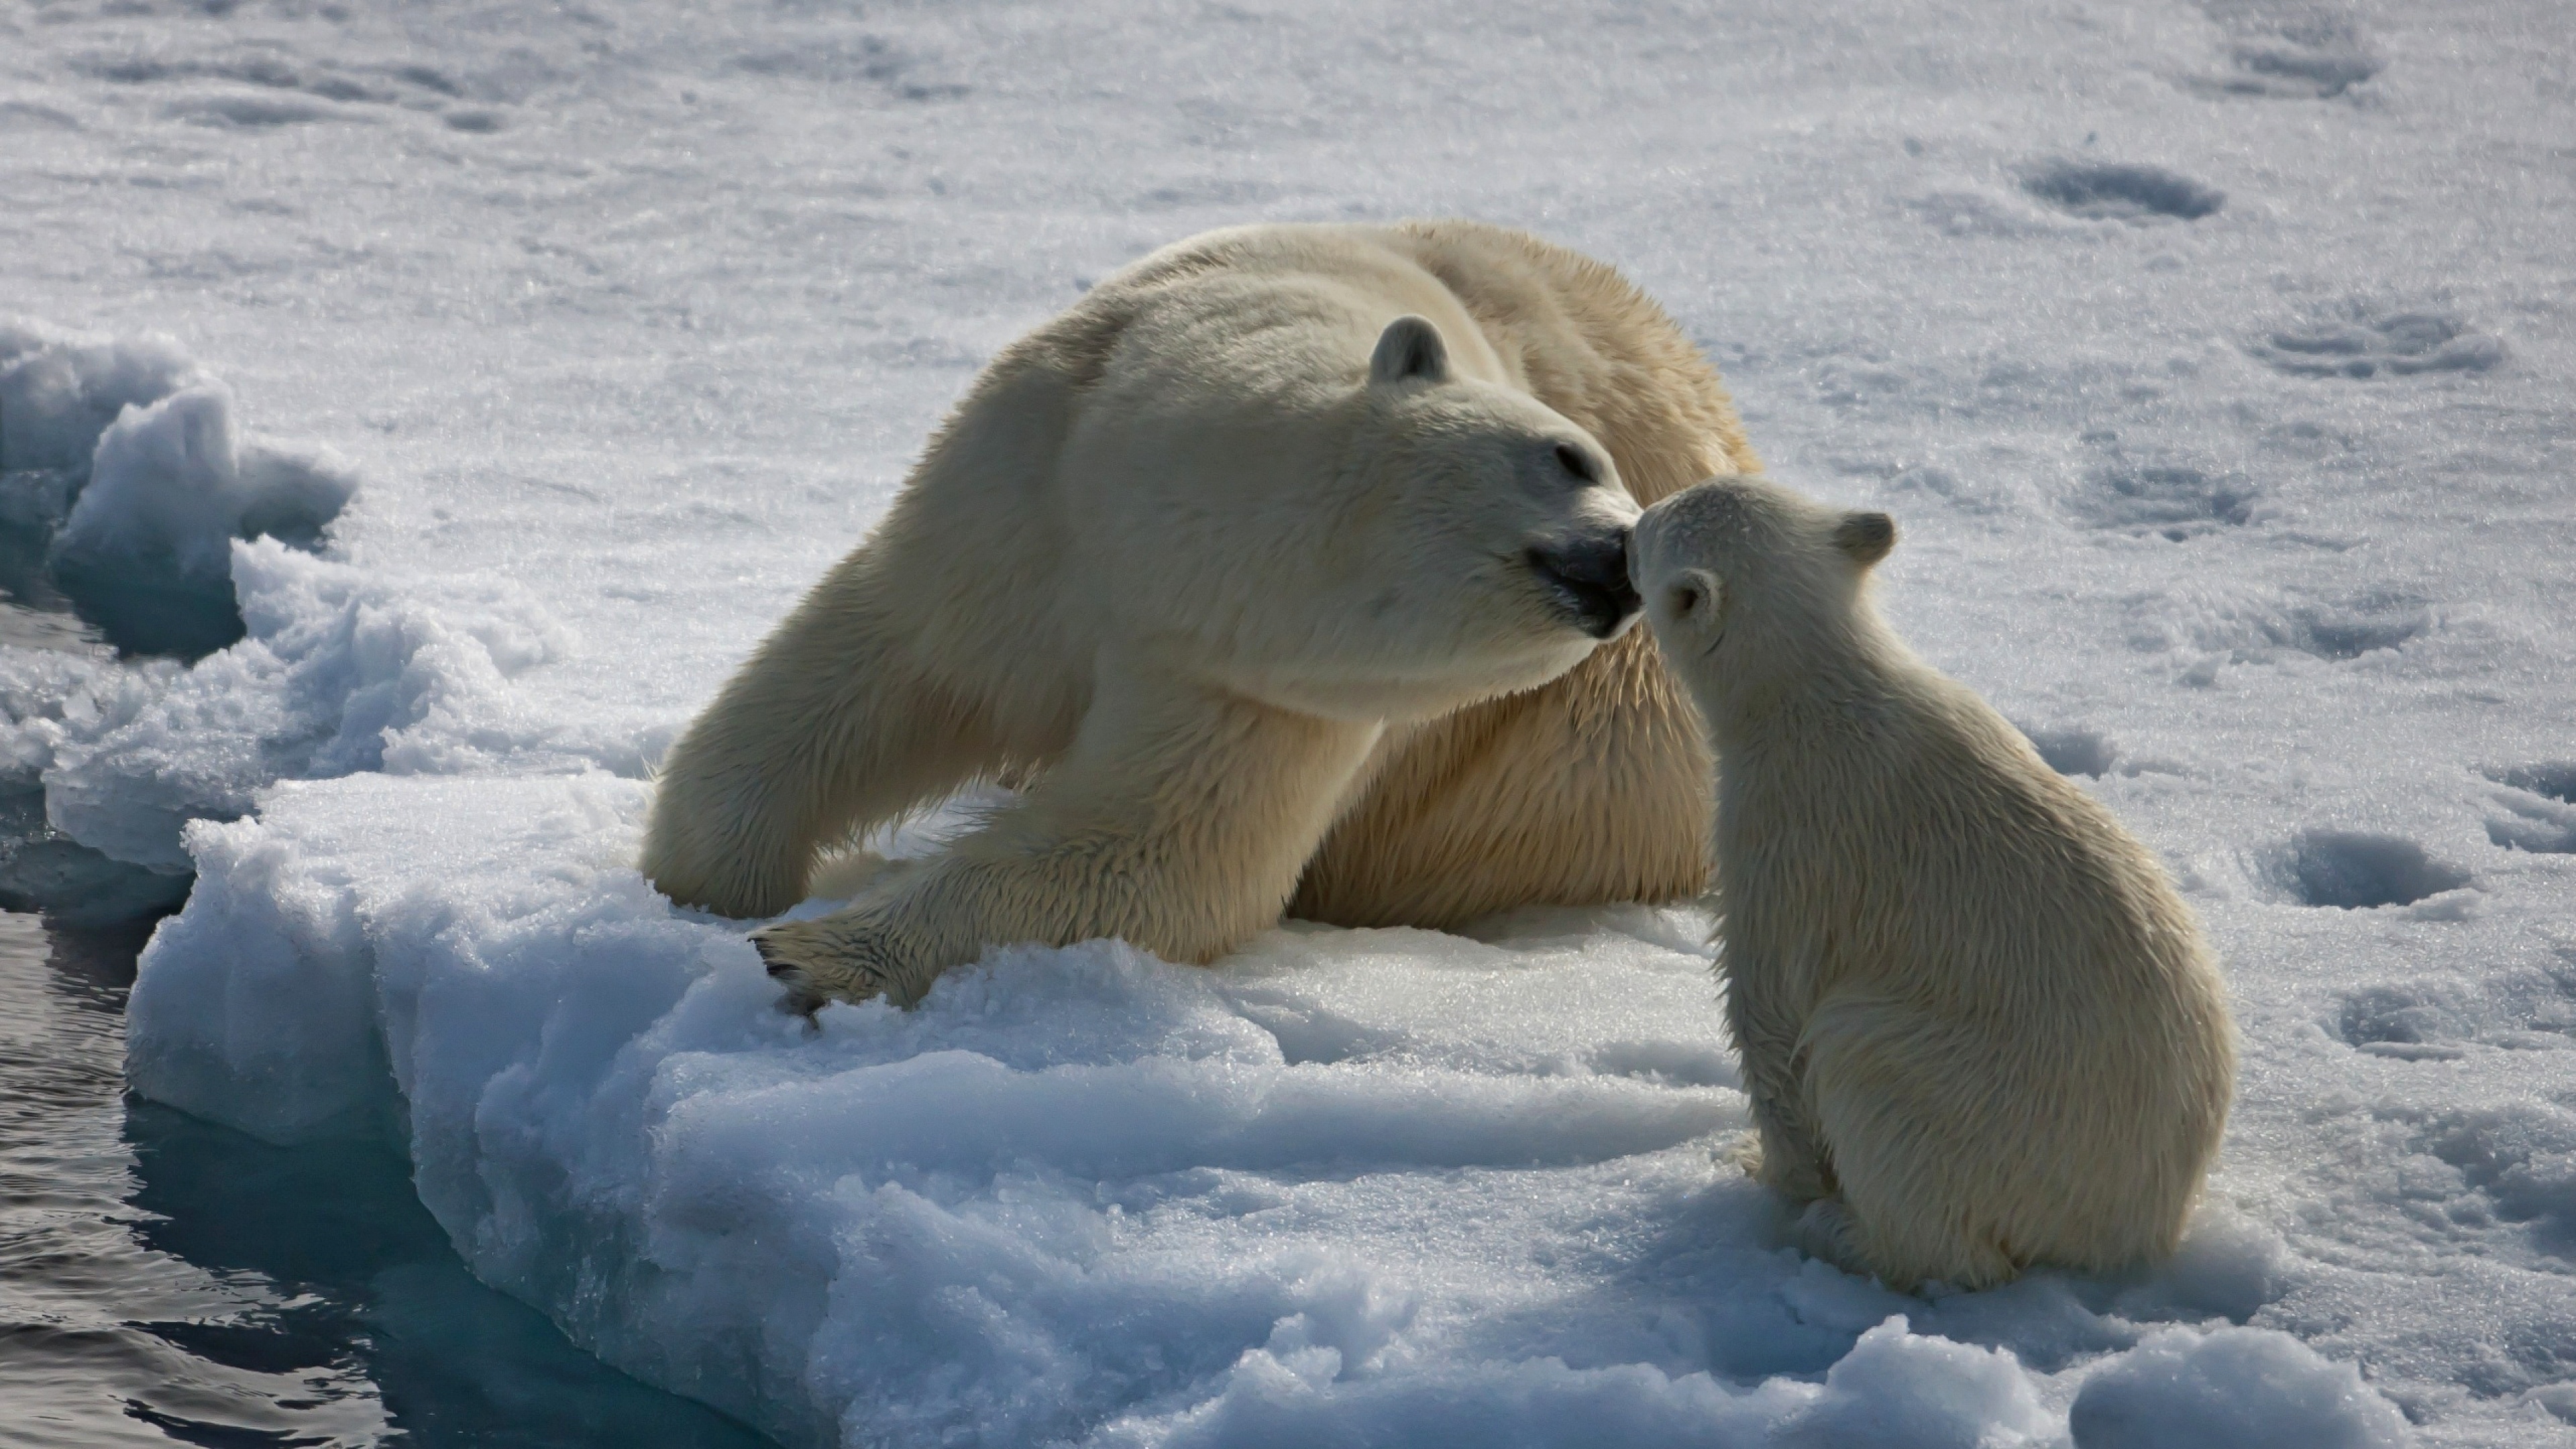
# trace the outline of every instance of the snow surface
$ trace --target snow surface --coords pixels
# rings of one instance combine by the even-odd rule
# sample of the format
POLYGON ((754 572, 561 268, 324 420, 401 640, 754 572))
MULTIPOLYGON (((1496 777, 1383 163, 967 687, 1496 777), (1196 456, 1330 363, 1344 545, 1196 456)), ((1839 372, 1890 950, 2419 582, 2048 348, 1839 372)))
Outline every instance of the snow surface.
POLYGON ((226 544, 244 639, 191 665, 0 652, 0 766, 71 842, 199 883, 150 948, 132 1007, 131 1077, 145 1093, 273 1137, 390 1129, 468 1264, 622 1368, 734 1412, 791 1443, 2551 1444, 2576 1429, 2576 524, 2569 456, 2576 425, 2576 35, 2554 3, 1639 3, 1578 15, 1534 4, 675 5, 100 4, 0 10, 0 242, 9 326, 0 371, 0 513, 65 528, 76 474, 125 478, 96 526, 198 561, 272 489, 320 539, 226 544), (1688 912, 1529 913, 1465 937, 1287 927, 1206 971, 1110 945, 997 952, 910 1012, 833 1007, 812 1036, 781 1015, 737 925, 672 911, 630 869, 648 764, 784 606, 880 513, 910 454, 980 360, 1125 259, 1211 224, 1430 213, 1521 223, 1616 263, 1662 299, 1723 368, 1777 477, 1900 518, 1883 600, 1917 648, 1991 697, 2172 861, 2219 943, 2247 1038, 2238 1109, 2209 1204, 2176 1262, 2116 1283, 2043 1275, 1995 1293, 1902 1298, 1796 1257, 1772 1203, 1717 1159, 1746 1119, 1688 912))

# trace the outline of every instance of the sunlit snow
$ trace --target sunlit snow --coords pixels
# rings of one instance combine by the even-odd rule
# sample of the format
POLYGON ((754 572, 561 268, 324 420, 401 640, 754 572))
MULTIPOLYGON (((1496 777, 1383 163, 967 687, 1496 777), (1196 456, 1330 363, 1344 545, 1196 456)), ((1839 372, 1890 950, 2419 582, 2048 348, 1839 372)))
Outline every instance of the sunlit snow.
POLYGON ((2576 1419, 2576 240, 2576 31, 2550 2, 1546 5, 1112 4, 140 5, 63 0, 0 11, 0 579, 64 590, 69 653, 0 645, 0 797, 43 802, 0 858, 10 900, 195 889, 149 947, 131 1010, 131 1079, 143 1094, 276 1140, 390 1131, 467 1264, 613 1364, 803 1445, 1701 1444, 2219 1446, 2567 1443, 2576 1419), (1796 1255, 1776 1203, 1721 1158, 1748 1122, 1692 911, 1524 912, 1464 936, 1286 926, 1206 970, 1110 944, 996 950, 907 1014, 874 1004, 785 1017, 738 924, 673 910, 632 869, 650 764, 771 621, 882 512, 912 453, 982 360, 1125 260, 1210 225, 1458 213, 1527 227, 1616 264, 1663 301, 1724 371, 1775 477, 1900 520, 1882 602, 1918 650, 1985 693, 2169 860, 2217 942, 2246 1038, 2238 1108, 2209 1200, 2176 1261, 2111 1282, 2044 1273, 1998 1292, 1901 1297, 1796 1255), (155 648, 185 659, 118 660, 119 628, 211 629, 155 648))

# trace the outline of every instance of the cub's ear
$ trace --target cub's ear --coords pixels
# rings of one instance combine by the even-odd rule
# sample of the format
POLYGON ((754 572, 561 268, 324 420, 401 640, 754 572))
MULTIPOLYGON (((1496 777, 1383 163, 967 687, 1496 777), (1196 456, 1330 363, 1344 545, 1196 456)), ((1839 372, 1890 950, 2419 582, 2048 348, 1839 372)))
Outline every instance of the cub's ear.
POLYGON ((1887 556, 1895 543, 1896 531, 1892 518, 1884 512, 1848 512, 1836 526, 1832 535, 1835 545, 1861 567, 1873 566, 1887 556))
POLYGON ((1438 383, 1449 380, 1448 352, 1439 330, 1429 320, 1417 315, 1400 316, 1387 326, 1376 345, 1370 368, 1371 383, 1381 385, 1410 380, 1438 383))

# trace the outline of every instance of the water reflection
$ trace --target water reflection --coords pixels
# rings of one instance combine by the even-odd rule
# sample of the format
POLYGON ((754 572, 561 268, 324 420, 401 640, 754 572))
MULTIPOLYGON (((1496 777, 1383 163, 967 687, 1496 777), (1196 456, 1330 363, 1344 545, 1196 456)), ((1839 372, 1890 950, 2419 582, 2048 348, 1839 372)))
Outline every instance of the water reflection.
POLYGON ((0 1430, 11 1446, 378 1444, 754 1448, 770 1441, 700 1405, 643 1386, 571 1347, 542 1315, 473 1281, 413 1192, 404 1158, 377 1144, 277 1148, 122 1094, 122 1008, 146 927, 80 930, 0 915, 0 1430))

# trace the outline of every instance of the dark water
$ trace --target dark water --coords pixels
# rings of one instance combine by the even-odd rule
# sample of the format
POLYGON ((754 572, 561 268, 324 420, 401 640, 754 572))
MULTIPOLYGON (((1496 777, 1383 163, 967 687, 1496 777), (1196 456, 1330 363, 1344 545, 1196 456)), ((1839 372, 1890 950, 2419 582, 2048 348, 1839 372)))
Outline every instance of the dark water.
POLYGON ((349 1145, 280 1149, 126 1096, 122 1079, 123 1009, 148 925, 85 929, 0 913, 0 1447, 34 1449, 181 1443, 218 1449, 278 1445, 592 1446, 757 1449, 769 1441, 704 1407, 643 1386, 573 1348, 542 1315, 475 1282, 412 1192, 405 1160, 383 1147, 349 1145))

